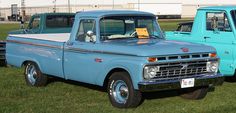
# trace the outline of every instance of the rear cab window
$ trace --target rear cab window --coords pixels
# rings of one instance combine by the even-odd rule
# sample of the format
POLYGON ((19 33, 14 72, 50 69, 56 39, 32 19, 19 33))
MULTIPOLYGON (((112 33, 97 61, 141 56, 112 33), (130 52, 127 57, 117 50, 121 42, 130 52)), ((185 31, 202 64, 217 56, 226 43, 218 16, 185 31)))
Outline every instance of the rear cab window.
POLYGON ((72 15, 50 15, 46 17, 46 27, 49 28, 71 28, 73 25, 74 20, 74 16, 72 15))

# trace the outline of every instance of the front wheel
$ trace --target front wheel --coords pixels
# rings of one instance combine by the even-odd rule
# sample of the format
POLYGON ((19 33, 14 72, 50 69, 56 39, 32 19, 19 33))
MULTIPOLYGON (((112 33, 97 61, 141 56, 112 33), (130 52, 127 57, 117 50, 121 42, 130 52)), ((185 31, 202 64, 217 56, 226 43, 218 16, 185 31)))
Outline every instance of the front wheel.
POLYGON ((47 83, 48 77, 46 75, 42 74, 42 73, 39 68, 37 64, 32 62, 28 62, 25 67, 25 73, 24 71, 25 76, 26 84, 30 86, 37 86, 35 87, 45 86, 47 83))
POLYGON ((138 91, 134 89, 130 78, 128 73, 124 72, 114 72, 109 79, 108 86, 108 95, 111 103, 114 107, 123 108, 127 108, 136 107, 140 104, 142 99, 142 95, 141 95, 140 91, 138 91))
POLYGON ((184 89, 181 91, 181 95, 180 95, 182 98, 196 100, 202 99, 206 96, 208 91, 208 87, 201 87, 199 88, 194 88, 188 89, 184 89))

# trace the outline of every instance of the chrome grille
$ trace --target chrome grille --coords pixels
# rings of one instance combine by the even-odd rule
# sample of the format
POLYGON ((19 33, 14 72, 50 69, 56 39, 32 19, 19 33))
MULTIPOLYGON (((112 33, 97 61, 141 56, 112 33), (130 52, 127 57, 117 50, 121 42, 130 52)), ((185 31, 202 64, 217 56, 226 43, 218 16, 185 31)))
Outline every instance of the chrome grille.
POLYGON ((154 78, 165 78, 182 77, 187 77, 191 76, 196 75, 207 73, 206 64, 207 66, 207 61, 205 60, 199 60, 197 61, 193 61, 179 62, 163 63, 157 65, 159 68, 160 69, 159 72, 156 73, 156 77, 154 78))

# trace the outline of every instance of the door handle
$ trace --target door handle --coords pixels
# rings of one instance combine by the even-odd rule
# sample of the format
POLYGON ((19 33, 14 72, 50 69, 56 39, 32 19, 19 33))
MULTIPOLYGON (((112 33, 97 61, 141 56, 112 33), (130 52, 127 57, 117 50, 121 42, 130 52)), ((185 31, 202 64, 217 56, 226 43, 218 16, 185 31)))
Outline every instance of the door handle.
POLYGON ((211 37, 206 37, 205 35, 204 39, 207 39, 211 37))

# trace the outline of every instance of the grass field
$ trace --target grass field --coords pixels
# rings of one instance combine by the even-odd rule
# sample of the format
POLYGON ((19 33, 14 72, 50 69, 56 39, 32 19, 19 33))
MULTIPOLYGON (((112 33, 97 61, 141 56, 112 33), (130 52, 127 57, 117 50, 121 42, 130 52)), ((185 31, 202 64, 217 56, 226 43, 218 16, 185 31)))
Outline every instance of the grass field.
MULTIPOLYGON (((236 113, 236 83, 225 82, 223 86, 219 87, 216 87, 214 92, 209 92, 207 96, 202 100, 192 101, 194 100, 186 100, 181 98, 174 92, 161 92, 150 94, 145 94, 145 100, 142 105, 137 108, 131 109, 119 109, 112 107, 107 96, 107 93, 103 90, 101 88, 76 82, 60 80, 54 80, 45 87, 40 88, 30 87, 25 84, 23 73, 22 69, 19 69, 11 67, 5 68, 0 66, 0 113, 66 113, 120 113, 124 112, 131 113, 236 113)), ((10 30, 19 28, 17 24, 0 24, 0 35, 1 39, 5 39, 7 35, 6 33, 10 30)), ((178 21, 171 22, 161 21, 161 27, 165 30, 171 30, 175 29, 178 21)))

